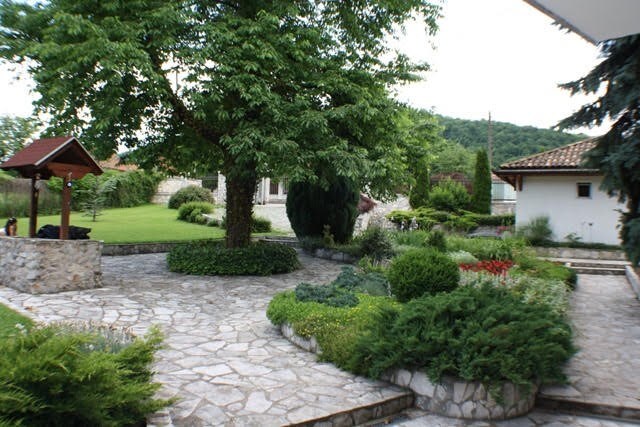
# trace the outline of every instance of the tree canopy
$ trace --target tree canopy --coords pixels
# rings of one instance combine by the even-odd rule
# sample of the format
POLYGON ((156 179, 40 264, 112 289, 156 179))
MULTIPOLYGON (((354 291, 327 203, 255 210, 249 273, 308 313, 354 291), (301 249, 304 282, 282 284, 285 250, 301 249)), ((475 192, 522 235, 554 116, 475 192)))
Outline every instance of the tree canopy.
POLYGON ((36 102, 37 110, 52 117, 48 133, 76 133, 98 153, 106 156, 120 145, 138 149, 138 158, 150 164, 181 172, 220 170, 227 178, 227 247, 248 245, 253 194, 259 177, 287 175, 292 181, 309 181, 327 185, 332 175, 347 177, 379 197, 392 192, 393 184, 406 180, 406 145, 395 124, 399 106, 388 98, 388 86, 415 78, 414 73, 425 68, 390 50, 387 36, 416 14, 424 18, 429 32, 435 32, 439 7, 426 0, 347 0, 249 0, 245 1, 159 0, 52 0, 34 5, 8 0, 1 0, 0 9, 0 57, 28 65, 40 97, 36 102))
POLYGON ((21 149, 30 141, 40 124, 37 120, 30 118, 4 116, 0 116, 0 160, 4 161, 21 149))
POLYGON ((620 202, 626 202, 627 209, 622 215, 622 226, 620 234, 626 253, 635 264, 640 263, 640 34, 602 42, 601 47, 601 56, 605 59, 582 78, 561 86, 573 93, 598 94, 596 101, 583 106, 576 112, 559 123, 559 128, 571 128, 589 125, 601 125, 606 118, 614 122, 610 130, 604 135, 598 138, 596 147, 587 154, 586 164, 603 172, 604 176, 602 187, 611 195, 617 195, 620 202))

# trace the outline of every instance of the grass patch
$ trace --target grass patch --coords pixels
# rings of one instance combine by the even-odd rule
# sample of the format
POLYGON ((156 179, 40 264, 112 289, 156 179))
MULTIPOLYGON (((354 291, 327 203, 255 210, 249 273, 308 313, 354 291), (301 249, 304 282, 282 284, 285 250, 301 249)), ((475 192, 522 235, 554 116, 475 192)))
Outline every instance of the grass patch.
MULTIPOLYGON (((92 222, 90 218, 79 212, 72 212, 70 221, 72 225, 91 228, 90 238, 94 240, 102 240, 106 243, 133 243, 187 241, 205 239, 218 239, 225 236, 225 230, 218 227, 208 227, 177 220, 177 211, 169 209, 164 206, 150 204, 131 208, 120 208, 104 210, 97 222, 92 222)), ((60 215, 38 216, 38 227, 48 224, 60 225, 60 215)), ((28 233, 29 218, 19 218, 19 235, 25 237, 28 233)), ((280 234, 271 232, 271 235, 280 234)))
POLYGON ((18 329, 15 325, 20 324, 26 327, 30 327, 33 323, 32 320, 16 312, 1 304, 0 305, 0 339, 4 338, 10 335, 15 333, 18 329))

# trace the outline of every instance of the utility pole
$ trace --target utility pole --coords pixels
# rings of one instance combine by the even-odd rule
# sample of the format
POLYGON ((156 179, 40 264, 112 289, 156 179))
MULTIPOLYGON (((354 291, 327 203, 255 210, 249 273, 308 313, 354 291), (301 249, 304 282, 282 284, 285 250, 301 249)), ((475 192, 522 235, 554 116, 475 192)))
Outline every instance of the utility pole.
POLYGON ((491 113, 489 110, 488 117, 488 151, 489 169, 492 170, 493 162, 493 135, 492 126, 491 113))

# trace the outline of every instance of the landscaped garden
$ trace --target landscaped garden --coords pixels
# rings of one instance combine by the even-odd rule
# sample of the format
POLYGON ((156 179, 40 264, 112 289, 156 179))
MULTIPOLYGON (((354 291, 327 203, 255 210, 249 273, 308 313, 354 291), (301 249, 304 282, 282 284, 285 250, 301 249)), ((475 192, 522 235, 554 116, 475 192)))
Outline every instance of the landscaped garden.
POLYGON ((362 258, 358 270, 348 266, 336 280, 328 284, 299 284, 295 290, 278 293, 270 303, 267 314, 274 325, 290 327, 300 337, 317 340, 321 358, 349 371, 374 378, 392 378, 392 372, 400 369, 425 372, 434 385, 449 377, 484 384, 499 402, 502 383, 510 383, 527 391, 541 384, 565 380, 562 368, 575 351, 566 315, 569 294, 577 276, 568 268, 535 258, 522 239, 465 238, 457 236, 446 236, 440 231, 388 232, 370 229, 359 241, 362 258), (366 247, 386 250, 366 254, 362 247, 363 240, 366 247))

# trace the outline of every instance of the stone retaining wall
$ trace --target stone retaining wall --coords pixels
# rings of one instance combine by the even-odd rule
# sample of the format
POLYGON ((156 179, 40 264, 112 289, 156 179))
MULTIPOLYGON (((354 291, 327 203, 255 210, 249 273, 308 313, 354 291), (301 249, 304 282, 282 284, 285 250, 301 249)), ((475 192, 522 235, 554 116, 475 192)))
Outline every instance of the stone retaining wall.
MULTIPOLYGON (((529 391, 510 383, 504 383, 500 391, 501 399, 500 404, 495 400, 484 384, 476 381, 470 382, 445 376, 439 384, 433 384, 423 372, 399 369, 381 378, 402 387, 406 387, 412 390, 415 396, 414 406, 446 417, 479 420, 499 420, 521 416, 529 412, 534 407, 537 388, 533 385, 529 391)), ((297 346, 314 353, 320 353, 321 349, 315 338, 306 339, 296 334, 292 326, 288 324, 282 324, 280 329, 284 337, 297 346)))
POLYGON ((599 260, 605 260, 626 261, 626 257, 623 251, 619 250, 599 250, 595 249, 573 248, 562 247, 558 248, 554 247, 534 247, 536 254, 541 257, 562 258, 590 259, 599 260))
POLYGON ((20 291, 35 294, 94 288, 101 286, 101 256, 102 242, 90 240, 56 240, 28 238, 0 237, 0 284, 20 291))
POLYGON ((174 246, 181 244, 177 242, 163 242, 159 243, 148 243, 126 244, 107 244, 102 247, 102 255, 107 256, 116 256, 140 254, 169 252, 174 246))

